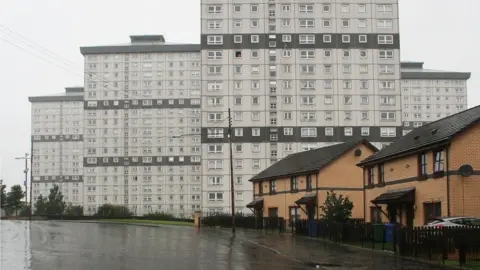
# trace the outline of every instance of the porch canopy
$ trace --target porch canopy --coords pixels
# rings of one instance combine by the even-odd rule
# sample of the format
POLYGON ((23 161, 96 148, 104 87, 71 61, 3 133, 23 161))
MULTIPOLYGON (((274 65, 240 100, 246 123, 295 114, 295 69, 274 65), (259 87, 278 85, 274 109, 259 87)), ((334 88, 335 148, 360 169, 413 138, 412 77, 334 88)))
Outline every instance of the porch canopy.
POLYGON ((251 202, 246 205, 247 208, 259 209, 263 208, 264 199, 262 198, 258 198, 260 199, 255 199, 251 202))
POLYGON ((374 204, 384 204, 405 203, 414 203, 415 199, 415 188, 413 187, 409 187, 409 188, 390 190, 382 194, 371 201, 374 204))
POLYGON ((305 204, 303 205, 315 203, 316 199, 316 194, 306 194, 301 198, 296 201, 295 200, 295 204, 300 205, 305 204))

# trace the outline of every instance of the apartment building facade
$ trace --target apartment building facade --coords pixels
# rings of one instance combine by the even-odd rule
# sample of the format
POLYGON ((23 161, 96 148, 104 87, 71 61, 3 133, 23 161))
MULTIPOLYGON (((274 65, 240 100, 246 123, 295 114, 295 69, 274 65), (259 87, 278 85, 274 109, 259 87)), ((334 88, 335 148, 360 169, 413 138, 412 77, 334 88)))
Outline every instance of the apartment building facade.
POLYGON ((197 44, 166 44, 163 35, 153 36, 131 36, 131 42, 125 45, 82 47, 81 52, 85 58, 85 115, 84 164, 85 206, 87 213, 94 213, 99 205, 107 203, 128 205, 131 211, 138 215, 153 212, 166 212, 181 216, 188 215, 196 210, 200 210, 201 201, 200 132, 200 56, 197 44))
POLYGON ((404 134, 410 132, 413 128, 421 126, 428 123, 457 113, 467 109, 467 81, 472 74, 468 72, 459 72, 425 69, 423 67, 424 62, 401 62, 401 85, 404 134))
MULTIPOLYGON (((230 107, 233 119, 234 171, 236 181, 245 181, 288 154, 345 141, 363 136, 380 148, 401 133, 399 29, 398 24, 398 5, 396 0, 378 1, 316 1, 258 0, 252 1, 214 0, 202 0, 201 13, 202 94, 203 182, 220 181, 228 189, 228 151, 209 153, 208 148, 227 149, 227 122, 223 122, 230 107)), ((225 200, 218 202, 213 196, 204 200, 206 207, 226 208, 229 204, 225 200)), ((222 188, 206 185, 206 193, 222 188)), ((243 193, 244 202, 251 200, 250 190, 247 197, 243 193)))
POLYGON ((31 122, 32 166, 31 170, 32 197, 35 201, 41 194, 43 197, 48 196, 50 190, 54 185, 58 185, 64 196, 65 201, 75 204, 83 205, 84 200, 83 195, 83 182, 84 178, 83 163, 83 127, 84 123, 83 118, 83 87, 68 87, 63 94, 45 96, 29 97, 32 108, 31 122))

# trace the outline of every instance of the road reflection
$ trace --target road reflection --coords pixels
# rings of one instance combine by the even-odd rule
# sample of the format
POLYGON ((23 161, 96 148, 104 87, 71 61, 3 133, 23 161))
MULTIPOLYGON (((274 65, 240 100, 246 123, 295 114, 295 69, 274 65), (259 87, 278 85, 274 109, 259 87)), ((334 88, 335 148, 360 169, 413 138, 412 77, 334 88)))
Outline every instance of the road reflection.
POLYGON ((311 269, 272 252, 232 237, 227 234, 213 230, 204 230, 200 232, 194 228, 169 226, 157 227, 134 226, 87 223, 48 222, 36 221, 31 223, 20 221, 0 221, 1 241, 1 269, 15 270, 19 269, 40 270, 64 269, 73 270, 96 269, 103 270, 196 269, 212 270, 217 269, 247 269, 258 270, 273 269, 284 270, 311 269))

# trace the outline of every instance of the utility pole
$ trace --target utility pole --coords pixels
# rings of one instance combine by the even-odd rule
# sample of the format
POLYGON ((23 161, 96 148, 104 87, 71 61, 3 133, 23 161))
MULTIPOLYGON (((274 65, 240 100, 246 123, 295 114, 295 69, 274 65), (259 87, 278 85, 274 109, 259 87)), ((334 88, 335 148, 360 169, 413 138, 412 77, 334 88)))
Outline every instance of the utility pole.
MULTIPOLYGON (((29 171, 28 166, 28 161, 30 158, 28 153, 25 153, 24 157, 18 157, 14 159, 21 160, 25 160, 25 167, 24 171, 25 177, 24 183, 25 191, 25 206, 29 205, 28 204, 27 197, 28 199, 27 192, 28 194, 27 190, 28 172, 29 171)), ((32 217, 32 211, 33 211, 32 207, 32 203, 31 199, 32 195, 30 191, 30 205, 29 218, 31 221, 32 217)), ((30 183, 30 190, 32 190, 32 183, 30 183)))
POLYGON ((233 136, 232 131, 232 125, 231 110, 229 107, 228 112, 228 124, 229 122, 228 128, 228 132, 229 144, 230 154, 229 152, 230 158, 230 169, 231 199, 231 205, 232 225, 232 232, 234 235, 236 230, 235 219, 235 197, 233 167, 233 160, 232 139, 233 136))

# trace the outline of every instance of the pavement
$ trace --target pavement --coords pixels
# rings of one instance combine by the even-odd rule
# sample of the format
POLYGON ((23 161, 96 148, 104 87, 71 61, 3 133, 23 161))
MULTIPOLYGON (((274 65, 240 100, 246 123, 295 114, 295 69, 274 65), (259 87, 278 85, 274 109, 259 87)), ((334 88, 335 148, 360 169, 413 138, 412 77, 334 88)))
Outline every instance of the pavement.
MULTIPOLYGON (((391 252, 377 251, 333 243, 304 237, 281 234, 276 234, 253 231, 238 231, 235 237, 270 250, 276 253, 299 263, 303 263, 307 265, 317 266, 321 269, 339 269, 351 269, 360 270, 387 269, 391 270, 396 269, 457 269, 433 263, 418 261, 413 259, 395 256, 391 252)), ((227 230, 224 230, 225 233, 231 233, 227 230)))

